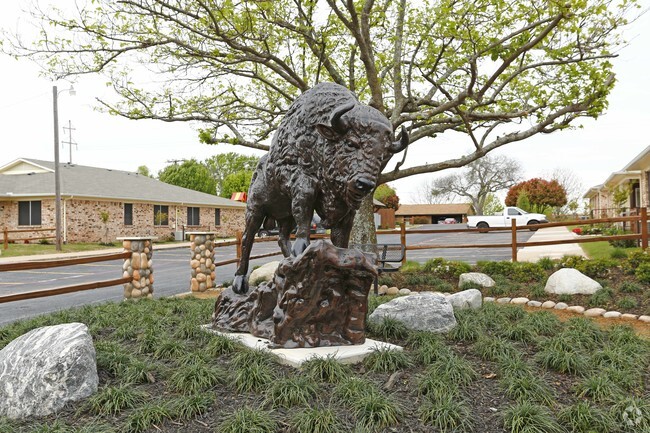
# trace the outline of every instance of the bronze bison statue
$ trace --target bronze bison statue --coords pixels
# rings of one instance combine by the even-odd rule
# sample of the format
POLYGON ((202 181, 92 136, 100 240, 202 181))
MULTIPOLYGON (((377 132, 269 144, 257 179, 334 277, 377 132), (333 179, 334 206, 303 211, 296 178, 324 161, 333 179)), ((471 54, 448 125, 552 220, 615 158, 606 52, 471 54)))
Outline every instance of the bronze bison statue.
POLYGON ((392 155, 405 149, 409 143, 409 137, 403 127, 400 140, 395 141, 391 123, 381 112, 358 101, 354 93, 342 86, 331 83, 321 83, 299 96, 290 107, 274 135, 269 153, 261 158, 253 176, 249 190, 242 244, 242 257, 233 282, 233 290, 239 294, 248 292, 247 275, 251 250, 257 232, 267 218, 277 220, 279 230, 279 245, 285 257, 302 253, 309 244, 310 226, 314 211, 321 217, 323 226, 331 229, 331 241, 336 247, 347 248, 354 218, 363 198, 375 189, 380 172, 392 155), (289 235, 296 227, 296 239, 292 248, 289 235))

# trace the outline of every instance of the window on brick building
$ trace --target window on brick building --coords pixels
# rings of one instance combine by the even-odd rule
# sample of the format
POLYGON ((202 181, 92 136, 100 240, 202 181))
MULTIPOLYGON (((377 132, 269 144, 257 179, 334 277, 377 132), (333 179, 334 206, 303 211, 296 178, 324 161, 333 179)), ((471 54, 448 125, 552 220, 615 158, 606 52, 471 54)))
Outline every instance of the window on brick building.
POLYGON ((41 225, 41 201, 19 201, 19 208, 18 225, 20 226, 41 225))
POLYGON ((124 203, 124 225, 133 225, 133 204, 128 203, 124 203))
POLYGON ((221 224, 221 222, 220 209, 215 209, 215 226, 220 226, 221 224))
POLYGON ((154 213, 154 226, 164 226, 169 224, 169 207, 165 205, 153 205, 154 213))
POLYGON ((198 226, 200 223, 199 217, 200 209, 199 207, 188 207, 187 210, 187 225, 194 226, 198 226))

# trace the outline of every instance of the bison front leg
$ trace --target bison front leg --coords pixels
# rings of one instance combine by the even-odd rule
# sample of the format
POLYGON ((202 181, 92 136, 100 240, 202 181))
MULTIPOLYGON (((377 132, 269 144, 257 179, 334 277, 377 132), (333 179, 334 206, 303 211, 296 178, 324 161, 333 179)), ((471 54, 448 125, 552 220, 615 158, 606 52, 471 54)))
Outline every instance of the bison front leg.
POLYGON ((265 216, 261 211, 253 211, 247 212, 246 219, 246 225, 242 239, 241 258, 239 266, 236 272, 232 287, 234 292, 240 294, 244 294, 248 292, 248 282, 246 278, 248 272, 250 255, 256 234, 261 226, 265 216))
POLYGON ((331 230, 331 240, 334 245, 340 248, 348 248, 350 235, 352 230, 354 219, 356 212, 351 211, 340 221, 333 226, 331 230))

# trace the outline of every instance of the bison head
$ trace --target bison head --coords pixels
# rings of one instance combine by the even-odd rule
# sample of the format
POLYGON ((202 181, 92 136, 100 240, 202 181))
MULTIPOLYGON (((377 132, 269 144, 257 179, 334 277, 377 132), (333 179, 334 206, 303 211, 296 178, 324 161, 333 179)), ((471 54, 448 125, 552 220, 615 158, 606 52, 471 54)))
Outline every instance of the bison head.
POLYGON ((375 189, 383 161, 387 160, 391 154, 397 153, 405 149, 409 143, 409 137, 404 127, 402 127, 400 140, 394 141, 392 125, 379 111, 371 107, 352 102, 335 109, 332 113, 328 124, 320 123, 316 125, 317 132, 328 141, 329 146, 325 152, 328 175, 328 179, 335 178, 339 188, 335 188, 343 195, 344 200, 352 209, 358 209, 363 198, 375 189))

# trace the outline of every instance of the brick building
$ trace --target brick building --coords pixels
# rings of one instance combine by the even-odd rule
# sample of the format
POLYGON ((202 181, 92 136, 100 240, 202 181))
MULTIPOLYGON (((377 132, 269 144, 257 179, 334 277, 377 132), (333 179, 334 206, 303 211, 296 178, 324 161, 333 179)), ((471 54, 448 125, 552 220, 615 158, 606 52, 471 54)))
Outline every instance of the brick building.
MULTIPOLYGON (((136 173, 70 164, 60 164, 62 211, 62 235, 65 242, 91 242, 112 241, 119 236, 154 236, 160 239, 174 238, 175 232, 190 231, 213 231, 220 237, 233 236, 237 230, 243 230, 246 204, 168 184, 136 173), (108 216, 106 223, 101 219, 108 216)), ((53 162, 22 158, 0 167, 0 228, 14 229, 46 228, 55 226, 55 187, 53 162)))

